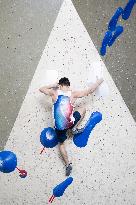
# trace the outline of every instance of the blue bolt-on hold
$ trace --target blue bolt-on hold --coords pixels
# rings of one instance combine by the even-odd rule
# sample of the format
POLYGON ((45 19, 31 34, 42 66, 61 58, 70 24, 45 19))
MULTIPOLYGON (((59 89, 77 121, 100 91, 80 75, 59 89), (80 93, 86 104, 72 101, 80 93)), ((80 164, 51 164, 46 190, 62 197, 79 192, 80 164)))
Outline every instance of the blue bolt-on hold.
POLYGON ((120 26, 117 26, 115 31, 111 39, 108 44, 110 46, 112 46, 116 39, 120 36, 123 31, 123 27, 119 25, 120 26))
POLYGON ((0 171, 4 173, 9 173, 15 170, 15 169, 17 165, 17 158, 15 154, 13 152, 9 151, 1 151, 0 154, 0 171))
POLYGON ((106 53, 106 48, 109 42, 112 37, 112 32, 111 31, 107 31, 105 34, 104 38, 102 42, 102 45, 100 49, 100 53, 103 57, 106 53))
POLYGON ((73 182, 73 178, 71 177, 68 178, 64 181, 58 185, 53 189, 53 194, 55 197, 59 197, 63 195, 64 193, 64 192, 69 185, 73 182))
POLYGON ((40 138, 40 141, 43 146, 47 148, 51 148, 55 147, 58 143, 57 136, 56 138, 56 133, 54 129, 50 127, 46 128, 41 132, 40 138))
POLYGON ((123 9, 120 7, 119 7, 114 14, 111 19, 109 23, 108 28, 110 31, 115 31, 117 23, 119 18, 122 14, 123 13, 123 9))
POLYGON ((129 0, 124 9, 122 14, 122 18, 125 20, 127 20, 129 17, 136 2, 136 0, 129 0))
POLYGON ((76 146, 82 148, 80 147, 85 147, 87 144, 89 136, 91 132, 98 122, 99 123, 102 119, 102 115, 101 113, 96 111, 97 112, 93 112, 90 117, 87 123, 86 124, 83 132, 75 135, 74 134, 73 141, 76 146))

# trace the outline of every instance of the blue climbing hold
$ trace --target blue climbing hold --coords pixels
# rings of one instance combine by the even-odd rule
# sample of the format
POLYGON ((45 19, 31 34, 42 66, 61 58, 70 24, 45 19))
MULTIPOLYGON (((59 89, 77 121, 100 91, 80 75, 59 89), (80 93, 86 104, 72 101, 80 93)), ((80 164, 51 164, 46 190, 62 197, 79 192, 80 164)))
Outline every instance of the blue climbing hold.
POLYGON ((51 148, 55 147, 58 143, 57 136, 56 138, 56 133, 54 129, 50 127, 46 128, 41 132, 40 138, 40 141, 43 146, 47 148, 51 148))
POLYGON ((124 30, 122 26, 118 25, 120 26, 117 26, 115 31, 113 35, 108 44, 110 48, 111 45, 112 46, 116 39, 122 34, 123 30, 124 30))
POLYGON ((67 187, 73 182, 73 178, 71 177, 68 178, 64 181, 58 185, 53 189, 53 195, 50 197, 49 202, 51 202, 52 203, 55 197, 61 197, 64 193, 67 187))
POLYGON ((9 151, 1 151, 0 154, 0 171, 4 173, 9 173, 15 170, 15 169, 17 165, 17 158, 15 154, 13 152, 9 151))
POLYGON ((109 23, 108 28, 110 31, 115 31, 116 30, 116 26, 119 18, 122 14, 123 13, 123 9, 120 7, 119 7, 114 14, 111 19, 109 23))
POLYGON ((68 178, 64 181, 58 185, 53 189, 53 194, 55 197, 59 197, 63 195, 64 193, 64 192, 69 185, 73 182, 73 178, 71 177, 68 178))
POLYGON ((25 178, 27 176, 27 172, 24 170, 19 169, 17 166, 17 158, 15 154, 13 152, 9 151, 1 151, 0 154, 0 171, 4 173, 9 173, 14 171, 15 169, 16 168, 19 172, 20 175, 18 175, 22 178, 25 178))
POLYGON ((76 146, 82 148, 80 147, 85 147, 87 144, 89 136, 91 132, 98 122, 99 123, 102 119, 102 115, 101 113, 96 111, 97 112, 93 112, 90 117, 87 123, 86 124, 83 132, 75 135, 74 134, 73 141, 76 146))
POLYGON ((100 53, 103 57, 106 53, 106 48, 109 42, 112 37, 112 32, 111 31, 107 31, 105 34, 104 38, 102 42, 102 45, 100 51, 100 53))
POLYGON ((129 0, 124 9, 122 14, 122 18, 125 20, 127 20, 129 17, 136 2, 136 0, 129 0))

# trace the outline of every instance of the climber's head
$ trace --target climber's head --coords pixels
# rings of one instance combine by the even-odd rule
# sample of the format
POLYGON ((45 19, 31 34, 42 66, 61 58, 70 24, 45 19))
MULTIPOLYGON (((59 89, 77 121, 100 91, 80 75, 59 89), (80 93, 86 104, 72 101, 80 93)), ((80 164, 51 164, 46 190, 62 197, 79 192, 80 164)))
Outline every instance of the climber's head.
POLYGON ((70 86, 70 82, 68 78, 64 77, 60 79, 58 85, 59 83, 59 87, 60 89, 65 88, 69 88, 70 86))

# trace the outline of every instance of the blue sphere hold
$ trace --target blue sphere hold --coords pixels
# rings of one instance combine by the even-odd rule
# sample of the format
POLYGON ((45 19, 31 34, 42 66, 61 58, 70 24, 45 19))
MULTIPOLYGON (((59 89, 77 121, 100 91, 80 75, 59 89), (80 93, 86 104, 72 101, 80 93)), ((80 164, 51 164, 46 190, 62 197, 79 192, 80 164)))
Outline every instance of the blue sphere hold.
POLYGON ((15 154, 13 152, 9 151, 1 151, 0 154, 0 171, 4 173, 9 173, 15 170, 15 169, 17 165, 17 158, 15 154))
POLYGON ((55 147, 58 143, 57 136, 56 138, 56 133, 54 129, 50 127, 46 128, 44 128, 44 129, 41 133, 40 137, 40 141, 43 146, 47 148, 51 148, 55 147))

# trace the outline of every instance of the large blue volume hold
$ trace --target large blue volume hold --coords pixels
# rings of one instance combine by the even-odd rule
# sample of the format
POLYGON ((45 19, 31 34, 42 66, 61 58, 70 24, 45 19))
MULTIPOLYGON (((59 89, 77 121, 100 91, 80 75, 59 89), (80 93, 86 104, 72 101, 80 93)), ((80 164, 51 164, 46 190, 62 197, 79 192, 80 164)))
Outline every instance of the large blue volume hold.
POLYGON ((57 136, 56 138, 56 133, 54 129, 50 127, 46 128, 41 132, 40 138, 40 141, 43 146, 47 148, 51 148, 55 147, 58 143, 57 136))
POLYGON ((9 151, 1 151, 0 154, 0 171, 4 173, 9 173, 15 170, 15 169, 17 165, 17 158, 15 154, 13 152, 9 151))
POLYGON ((117 23, 119 18, 122 14, 123 13, 123 9, 120 7, 119 7, 114 14, 111 19, 109 23, 108 28, 110 31, 115 31, 117 23))
POLYGON ((99 112, 93 112, 90 117, 86 125, 85 126, 84 131, 81 133, 74 135, 73 140, 73 141, 76 146, 82 148, 80 147, 85 147, 87 144, 89 136, 91 132, 98 122, 99 123, 102 119, 102 114, 99 112))
POLYGON ((55 197, 59 197, 62 196, 66 188, 73 182, 73 179, 74 178, 70 177, 68 178, 64 181, 58 185, 53 189, 53 194, 55 197))
POLYGON ((125 20, 127 20, 129 17, 136 2, 136 0, 129 0, 124 9, 123 13, 122 14, 122 18, 125 20))

